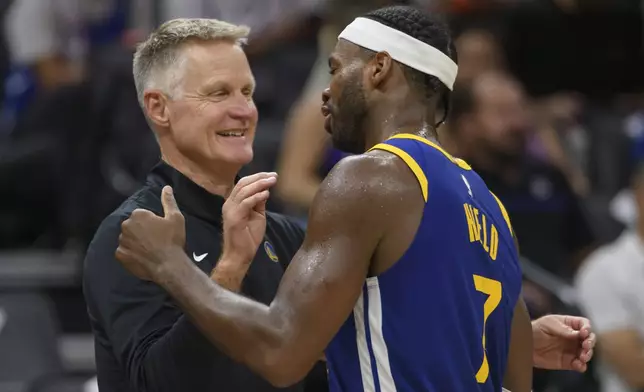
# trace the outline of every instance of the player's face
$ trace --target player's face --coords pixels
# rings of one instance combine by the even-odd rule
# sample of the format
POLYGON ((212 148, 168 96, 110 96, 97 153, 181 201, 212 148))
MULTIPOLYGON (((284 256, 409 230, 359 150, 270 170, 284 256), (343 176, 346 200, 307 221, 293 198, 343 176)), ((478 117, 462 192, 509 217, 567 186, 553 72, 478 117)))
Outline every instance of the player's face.
POLYGON ((363 85, 363 76, 364 62, 356 55, 357 47, 340 40, 329 60, 330 72, 332 76, 329 88, 323 93, 323 104, 322 111, 325 116, 325 129, 331 136, 334 147, 343 151, 351 153, 361 153, 365 151, 366 139, 366 132, 363 125, 368 112, 363 85))
POLYGON ((176 97, 168 102, 169 120, 171 137, 177 149, 189 159, 208 164, 226 164, 243 166, 253 159, 252 143, 254 139, 258 115, 252 96, 254 91, 254 79, 244 52, 241 48, 228 42, 194 43, 185 47, 182 53, 184 63, 179 67, 181 75, 176 97))

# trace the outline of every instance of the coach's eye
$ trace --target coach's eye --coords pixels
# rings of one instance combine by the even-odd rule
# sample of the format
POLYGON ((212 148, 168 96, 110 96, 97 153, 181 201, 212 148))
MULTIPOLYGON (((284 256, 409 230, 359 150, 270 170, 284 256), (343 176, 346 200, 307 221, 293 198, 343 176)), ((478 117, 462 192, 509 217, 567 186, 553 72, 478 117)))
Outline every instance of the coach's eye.
POLYGON ((330 68, 329 70, 329 74, 332 75, 334 75, 336 73, 337 69, 335 68, 330 68))
POLYGON ((247 88, 242 90, 243 95, 247 97, 252 97, 253 93, 254 93, 253 89, 249 88, 247 88))
POLYGON ((209 96, 216 98, 224 98, 229 94, 227 90, 217 90, 210 93, 209 96))

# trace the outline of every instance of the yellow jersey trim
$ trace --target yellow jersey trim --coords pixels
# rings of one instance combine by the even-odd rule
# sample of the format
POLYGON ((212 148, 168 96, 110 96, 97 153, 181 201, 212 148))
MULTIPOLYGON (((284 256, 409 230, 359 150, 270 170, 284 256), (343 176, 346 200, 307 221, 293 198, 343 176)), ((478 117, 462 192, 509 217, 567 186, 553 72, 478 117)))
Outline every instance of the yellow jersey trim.
POLYGON ((465 170, 472 170, 471 166, 461 159, 454 157, 437 144, 431 141, 419 136, 412 134, 397 134, 389 138, 392 139, 410 139, 418 141, 427 145, 441 152, 445 156, 452 162, 457 165, 461 168, 465 170))
POLYGON ((514 234, 508 213, 504 206, 500 200, 495 194, 490 191, 490 192, 494 198, 497 202, 501 210, 504 219, 512 235, 514 236, 514 234))
POLYGON ((415 176, 420 186, 423 198, 426 203, 428 199, 428 181, 426 175, 418 164, 413 157, 403 150, 397 147, 388 144, 380 143, 370 149, 369 151, 376 150, 383 150, 394 154, 403 160, 406 164, 411 170, 415 176))

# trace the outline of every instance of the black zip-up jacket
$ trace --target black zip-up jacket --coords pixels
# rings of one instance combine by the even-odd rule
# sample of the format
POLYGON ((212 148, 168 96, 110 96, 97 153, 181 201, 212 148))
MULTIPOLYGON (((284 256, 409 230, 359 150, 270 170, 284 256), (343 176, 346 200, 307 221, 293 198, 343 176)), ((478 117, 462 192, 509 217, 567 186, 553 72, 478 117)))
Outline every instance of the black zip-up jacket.
MULTIPOLYGON (((83 279, 85 296, 94 336, 99 388, 103 392, 222 392, 304 391, 302 384, 283 389, 273 387, 246 367, 234 362, 215 348, 184 315, 168 294, 154 283, 140 280, 126 271, 115 258, 121 223, 137 208, 144 208, 162 216, 161 191, 164 185, 172 185, 178 205, 185 217, 187 238, 185 251, 204 273, 209 275, 220 255, 222 239, 222 214, 223 198, 209 193, 166 164, 161 163, 152 170, 145 185, 102 222, 87 252, 83 279)), ((274 297, 285 268, 303 241, 304 230, 288 218, 278 214, 267 213, 267 226, 265 242, 261 245, 242 285, 242 294, 269 305, 274 297)))

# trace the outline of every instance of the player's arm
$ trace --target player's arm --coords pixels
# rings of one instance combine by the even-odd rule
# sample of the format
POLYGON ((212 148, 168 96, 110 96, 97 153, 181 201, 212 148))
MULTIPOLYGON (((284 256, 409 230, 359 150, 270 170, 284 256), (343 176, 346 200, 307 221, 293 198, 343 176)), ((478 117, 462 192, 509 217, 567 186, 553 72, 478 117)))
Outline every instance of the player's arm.
POLYGON ((513 392, 530 392, 532 385, 533 363, 533 333, 531 321, 524 302, 520 297, 515 307, 511 329, 511 338, 507 366, 503 386, 513 392))
POLYGON ((293 259, 282 280, 275 299, 269 307, 221 288, 197 270, 185 255, 177 255, 181 260, 172 260, 164 272, 155 278, 175 299, 200 329, 214 344, 236 360, 242 362, 273 384, 279 386, 291 385, 304 377, 318 359, 334 335, 351 312, 360 294, 369 269, 371 258, 381 238, 387 223, 400 209, 399 168, 392 165, 391 160, 365 155, 347 159, 338 164, 323 183, 311 209, 307 234, 302 246, 293 259))

